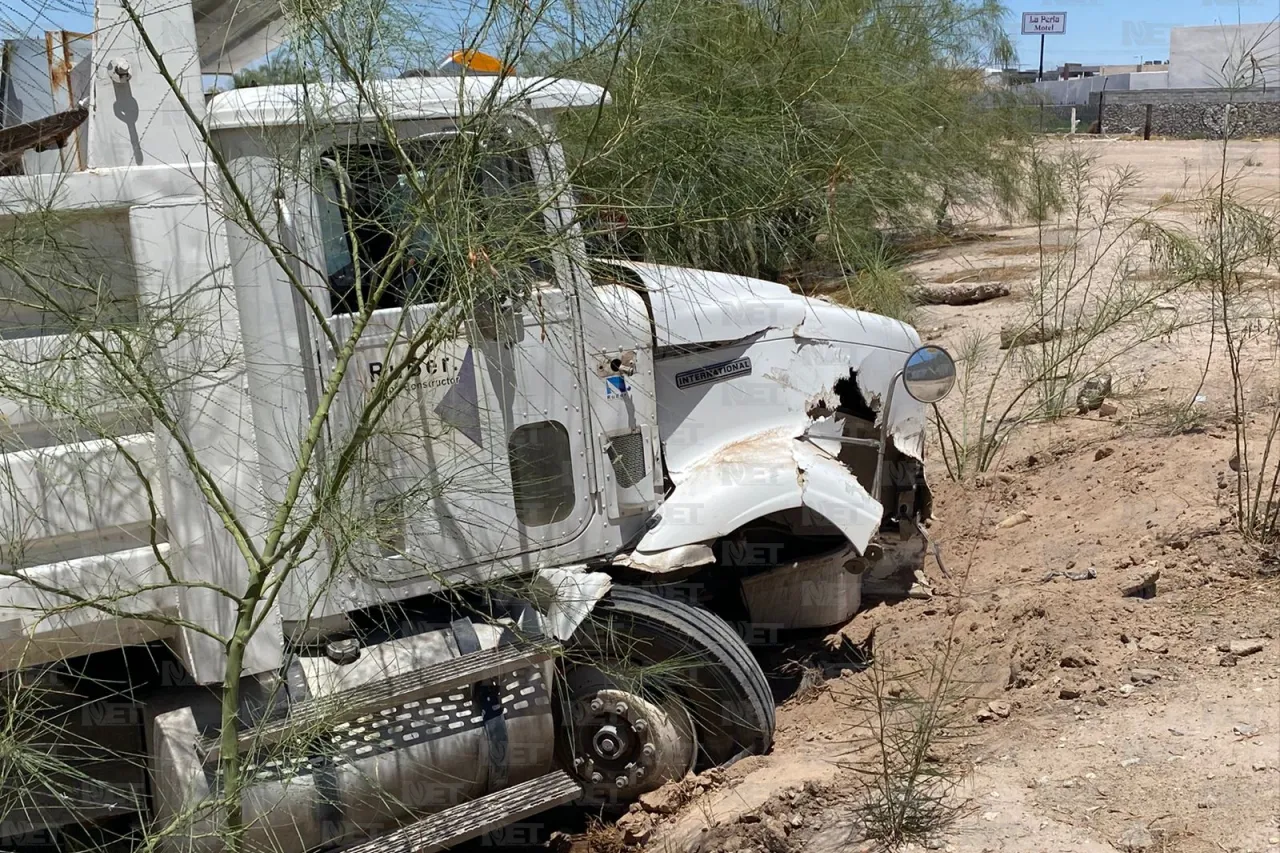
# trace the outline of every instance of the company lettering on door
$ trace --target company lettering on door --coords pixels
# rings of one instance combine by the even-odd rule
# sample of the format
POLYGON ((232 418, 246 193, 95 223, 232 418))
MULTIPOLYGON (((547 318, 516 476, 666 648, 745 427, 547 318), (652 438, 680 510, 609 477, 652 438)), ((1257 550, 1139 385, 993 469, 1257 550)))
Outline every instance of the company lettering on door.
MULTIPOLYGON (((405 389, 420 390, 450 386, 457 382, 460 364, 458 358, 443 357, 425 360, 409 369, 410 378, 404 386, 405 389)), ((382 361, 372 361, 368 362, 370 380, 376 382, 383 373, 385 366, 382 361)))

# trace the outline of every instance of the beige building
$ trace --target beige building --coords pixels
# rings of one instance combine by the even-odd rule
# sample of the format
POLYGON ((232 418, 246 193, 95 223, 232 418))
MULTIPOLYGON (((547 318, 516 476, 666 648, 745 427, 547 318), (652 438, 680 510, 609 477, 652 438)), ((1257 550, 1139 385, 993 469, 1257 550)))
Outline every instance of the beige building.
POLYGON ((1168 60, 1154 60, 1125 64, 1108 64, 1099 66, 1098 75, 1102 76, 1114 74, 1142 72, 1151 72, 1168 71, 1168 60))

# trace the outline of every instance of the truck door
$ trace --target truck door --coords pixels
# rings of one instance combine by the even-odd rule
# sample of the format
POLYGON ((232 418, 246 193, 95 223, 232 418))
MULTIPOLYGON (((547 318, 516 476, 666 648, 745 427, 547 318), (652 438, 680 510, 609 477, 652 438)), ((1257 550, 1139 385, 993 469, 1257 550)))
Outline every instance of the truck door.
MULTIPOLYGON (((406 145, 414 161, 412 175, 400 159, 368 146, 334 153, 335 175, 319 203, 334 334, 340 342, 349 335, 369 295, 360 289, 381 274, 397 282, 383 291, 345 377, 329 443, 331 457, 353 433, 372 401, 384 394, 385 414, 361 453, 352 503, 362 546, 350 549, 365 579, 384 584, 412 580, 437 571, 505 563, 531 568, 541 564, 538 553, 573 539, 589 522, 593 506, 584 436, 579 325, 570 274, 534 174, 545 167, 538 151, 513 150, 508 142, 461 168, 456 165, 460 136, 406 145)), ((321 374, 331 371, 336 360, 330 346, 321 345, 321 374)))

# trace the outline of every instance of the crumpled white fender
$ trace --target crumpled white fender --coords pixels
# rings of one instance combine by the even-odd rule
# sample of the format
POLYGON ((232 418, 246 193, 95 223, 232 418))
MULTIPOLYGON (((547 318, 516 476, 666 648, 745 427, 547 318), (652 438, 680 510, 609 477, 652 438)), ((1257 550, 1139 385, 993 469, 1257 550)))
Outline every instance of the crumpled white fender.
POLYGON ((839 528, 861 553, 879 527, 882 507, 835 456, 839 444, 819 437, 839 430, 839 421, 827 418, 812 422, 811 440, 800 439, 803 429, 775 429, 727 446, 685 472, 672 497, 663 505, 659 520, 639 542, 632 562, 651 562, 644 556, 686 545, 690 537, 705 541, 725 536, 754 519, 781 510, 808 507, 839 528))
POLYGON ((543 632, 563 642, 569 639, 611 587, 612 581, 609 575, 603 572, 593 572, 580 565, 575 565, 538 570, 533 583, 533 600, 541 619, 543 632))

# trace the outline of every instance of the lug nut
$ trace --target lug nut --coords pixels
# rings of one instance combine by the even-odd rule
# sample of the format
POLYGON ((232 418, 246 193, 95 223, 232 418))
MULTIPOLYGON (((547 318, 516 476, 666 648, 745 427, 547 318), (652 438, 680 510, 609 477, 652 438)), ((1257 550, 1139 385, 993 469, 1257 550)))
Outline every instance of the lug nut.
POLYGON ((648 724, 646 720, 642 719, 637 719, 633 724, 633 729, 638 733, 644 733, 648 728, 648 724))
POLYGON ((628 710, 628 705, 624 702, 619 701, 616 705, 614 710, 617 715, 622 716, 626 714, 628 710))
POLYGON ((645 758, 652 759, 656 754, 656 748, 653 743, 645 743, 642 748, 641 753, 645 758))
POLYGON ((615 778, 615 784, 618 789, 622 789, 626 788, 629 783, 629 781, 626 776, 620 775, 615 778))
POLYGON ((635 776, 637 780, 643 779, 646 773, 645 768, 641 767, 637 767, 634 772, 635 776))
POLYGON ((584 759, 580 757, 573 758, 573 765, 575 769, 579 769, 585 764, 584 759))
POLYGON ((601 773, 597 772, 593 772, 590 778, 593 784, 599 784, 603 782, 603 777, 601 773))
POLYGON ((598 713, 602 711, 604 707, 604 703, 602 699, 598 698, 595 698, 591 700, 589 707, 592 713, 598 713))

